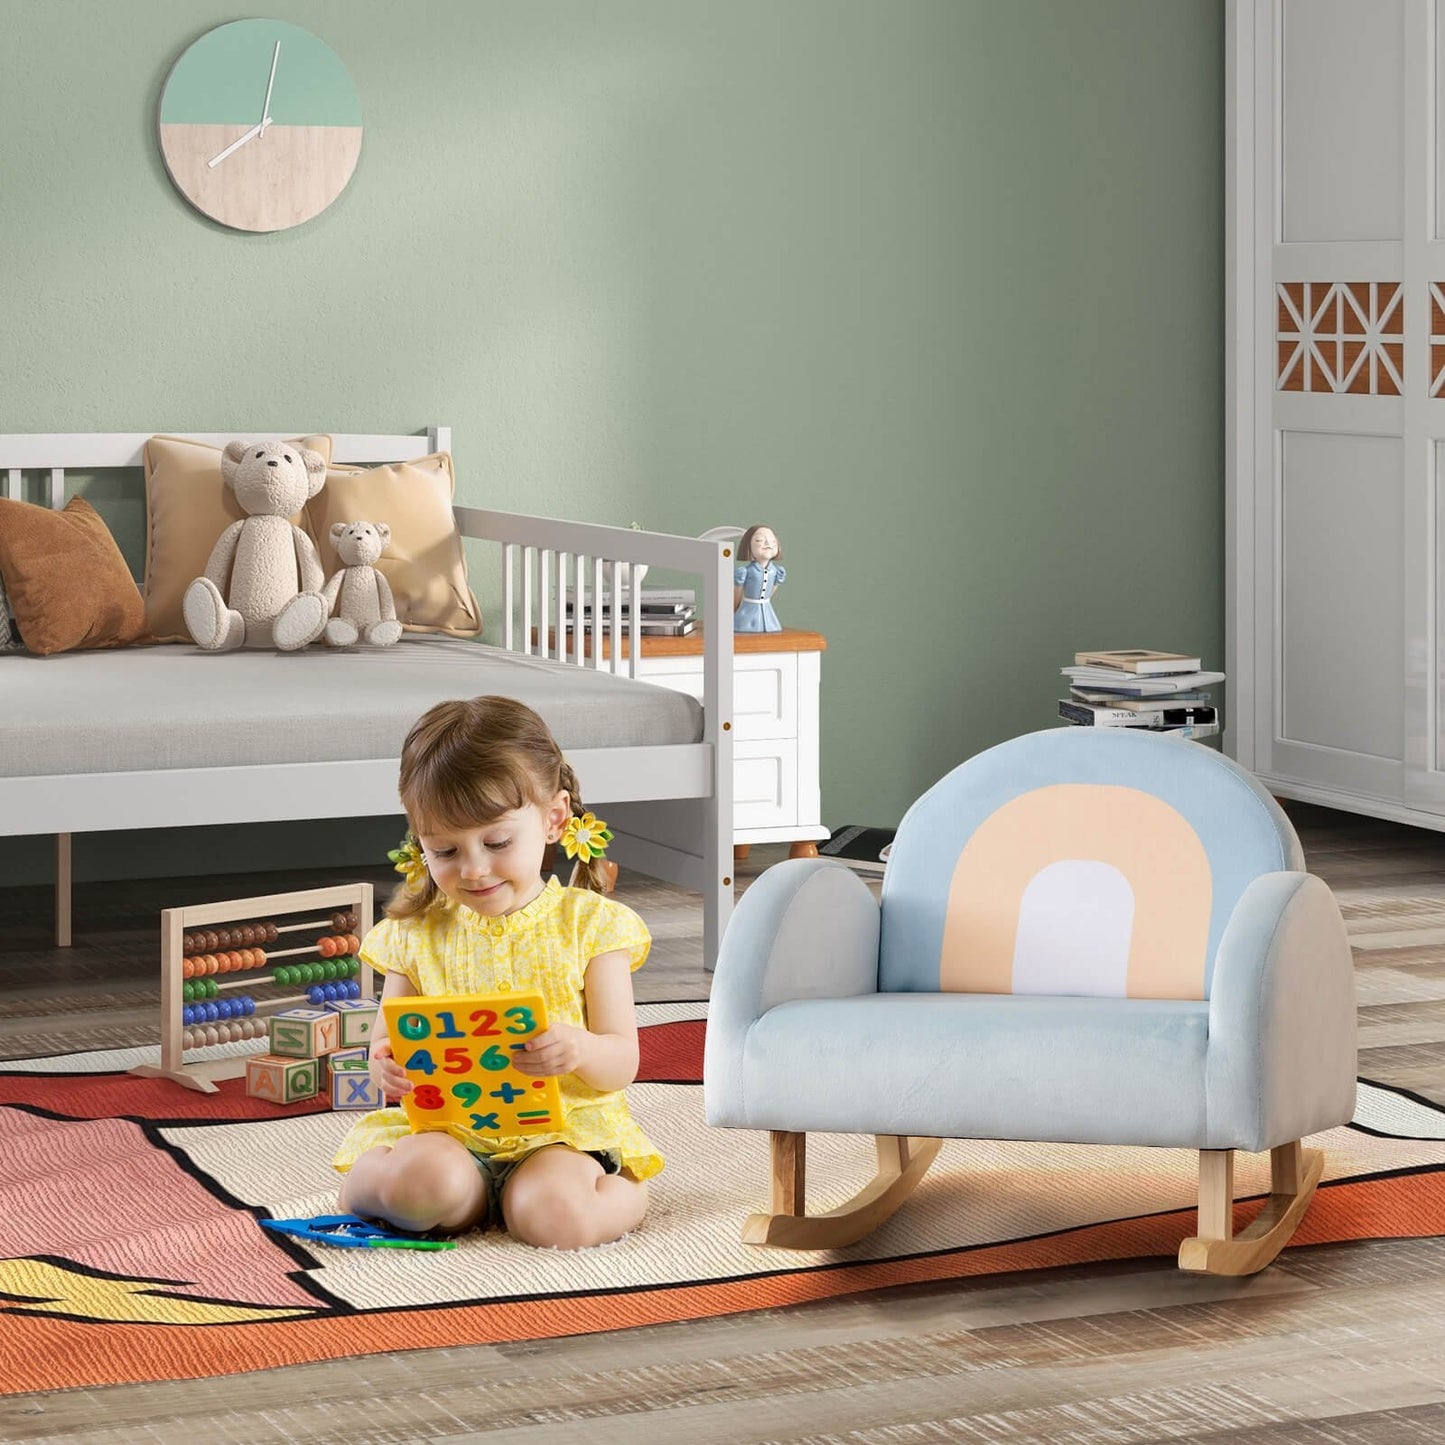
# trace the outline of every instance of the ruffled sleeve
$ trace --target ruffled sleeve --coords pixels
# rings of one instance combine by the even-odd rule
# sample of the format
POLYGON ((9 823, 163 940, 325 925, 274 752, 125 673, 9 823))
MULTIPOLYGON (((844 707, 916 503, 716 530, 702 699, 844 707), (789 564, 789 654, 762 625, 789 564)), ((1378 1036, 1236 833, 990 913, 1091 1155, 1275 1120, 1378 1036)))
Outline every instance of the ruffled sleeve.
POLYGON ((602 895, 595 895, 595 909, 582 934, 582 955, 584 964, 599 955, 616 951, 625 951, 629 956, 631 972, 640 968, 650 952, 651 942, 650 934, 641 917, 628 907, 602 895))
POLYGON ((734 586, 742 586, 745 584, 747 576, 747 565, 735 566, 734 573, 734 586))
POLYGON ((387 918, 377 923, 363 939, 358 954, 360 959, 385 974, 395 973, 404 976, 417 992, 421 992, 417 966, 409 948, 409 932, 399 920, 387 918))

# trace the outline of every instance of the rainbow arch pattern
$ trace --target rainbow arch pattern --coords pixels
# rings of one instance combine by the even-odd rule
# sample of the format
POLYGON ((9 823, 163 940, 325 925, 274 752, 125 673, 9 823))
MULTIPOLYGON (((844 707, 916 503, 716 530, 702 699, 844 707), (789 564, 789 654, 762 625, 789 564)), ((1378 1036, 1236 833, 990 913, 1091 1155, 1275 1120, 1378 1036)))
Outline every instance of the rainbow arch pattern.
POLYGON ((1169 802, 1135 787, 1095 783, 1061 783, 1032 789, 999 806, 978 825, 959 852, 950 880, 939 965, 940 991, 1204 1000, 1214 886, 1208 854, 1194 827, 1169 802))

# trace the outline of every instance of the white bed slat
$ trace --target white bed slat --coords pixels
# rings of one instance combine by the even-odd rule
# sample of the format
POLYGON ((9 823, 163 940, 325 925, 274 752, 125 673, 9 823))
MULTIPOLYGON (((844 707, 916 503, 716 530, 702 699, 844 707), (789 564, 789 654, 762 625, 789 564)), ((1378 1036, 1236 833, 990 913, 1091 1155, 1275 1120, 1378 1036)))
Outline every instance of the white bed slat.
POLYGON ((522 652, 527 655, 533 655, 533 593, 535 562, 535 548, 528 546, 521 546, 523 568, 522 591, 523 614, 522 621, 522 652))
POLYGON ((61 510, 65 504, 65 472, 63 468, 52 467, 50 471, 49 486, 49 506, 55 510, 61 510))
POLYGON ((515 589, 515 569, 514 548, 509 544, 503 544, 502 549, 503 636, 503 646, 508 651, 515 651, 515 623, 513 602, 515 589))
POLYGON ((7 495, 11 500, 23 500, 23 476, 20 468, 12 467, 7 470, 7 495))
POLYGON ((611 641, 609 666, 614 675, 620 675, 622 671, 622 623, 621 608, 623 592, 622 584, 623 564, 614 560, 612 564, 611 586, 612 594, 611 641))
POLYGON ((593 607, 592 650, 591 664, 594 670, 603 669, 602 648, 603 633, 606 625, 605 618, 604 559, 597 557, 593 559, 593 578, 592 585, 593 607))
POLYGON ((634 678, 639 677, 639 665, 641 656, 640 603, 640 580, 637 563, 629 564, 628 594, 629 598, 628 615, 629 641, 628 645, 627 676, 634 678))

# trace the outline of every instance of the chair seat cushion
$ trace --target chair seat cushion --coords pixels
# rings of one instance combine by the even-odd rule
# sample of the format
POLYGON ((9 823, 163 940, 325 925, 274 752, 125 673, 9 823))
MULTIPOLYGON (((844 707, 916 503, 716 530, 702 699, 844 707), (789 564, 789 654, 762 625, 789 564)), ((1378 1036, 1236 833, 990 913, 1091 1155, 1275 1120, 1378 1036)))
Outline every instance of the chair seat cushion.
POLYGON ((742 1062, 746 1119, 717 1122, 781 1130, 1203 1147, 1205 1138, 1205 1065, 1210 1005, 1201 1001, 906 993, 786 1002, 769 1010, 749 1029, 742 1062))

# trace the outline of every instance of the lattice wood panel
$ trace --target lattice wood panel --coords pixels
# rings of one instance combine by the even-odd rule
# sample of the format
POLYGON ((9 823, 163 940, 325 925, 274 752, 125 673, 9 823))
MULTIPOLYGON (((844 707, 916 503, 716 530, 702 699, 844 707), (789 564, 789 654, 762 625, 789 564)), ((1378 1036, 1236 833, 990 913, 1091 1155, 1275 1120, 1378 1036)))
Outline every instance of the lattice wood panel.
MULTIPOLYGON (((1277 390, 1399 396, 1403 391, 1403 294, 1400 282, 1312 282, 1282 282, 1277 285, 1277 390)), ((1441 343, 1445 350, 1445 324, 1441 324, 1441 343)))

